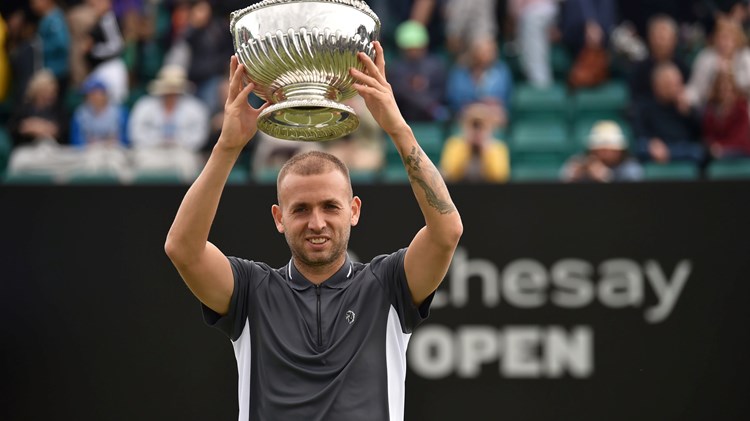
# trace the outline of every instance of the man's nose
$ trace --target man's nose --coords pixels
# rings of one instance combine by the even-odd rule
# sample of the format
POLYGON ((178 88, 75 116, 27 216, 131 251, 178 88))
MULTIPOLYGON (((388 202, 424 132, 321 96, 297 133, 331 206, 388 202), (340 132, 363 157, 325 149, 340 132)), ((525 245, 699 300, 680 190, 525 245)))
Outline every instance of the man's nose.
POLYGON ((316 209, 311 212, 310 218, 308 222, 308 228, 315 231, 320 231, 325 228, 326 224, 323 213, 319 210, 316 209))

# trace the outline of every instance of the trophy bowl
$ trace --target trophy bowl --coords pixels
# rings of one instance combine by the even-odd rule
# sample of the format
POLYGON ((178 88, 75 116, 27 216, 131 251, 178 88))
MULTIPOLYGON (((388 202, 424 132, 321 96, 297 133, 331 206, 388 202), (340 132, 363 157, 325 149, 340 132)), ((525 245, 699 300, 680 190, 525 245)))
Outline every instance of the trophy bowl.
POLYGON ((245 68, 247 79, 255 83, 254 94, 271 103, 258 117, 258 129, 271 136, 289 140, 312 141, 332 140, 349 134, 359 126, 359 120, 353 109, 340 102, 358 95, 351 85, 356 81, 349 74, 350 67, 365 69, 356 56, 359 51, 364 52, 374 59, 375 52, 372 43, 379 38, 381 21, 363 0, 265 0, 232 13, 230 27, 237 56, 245 68))

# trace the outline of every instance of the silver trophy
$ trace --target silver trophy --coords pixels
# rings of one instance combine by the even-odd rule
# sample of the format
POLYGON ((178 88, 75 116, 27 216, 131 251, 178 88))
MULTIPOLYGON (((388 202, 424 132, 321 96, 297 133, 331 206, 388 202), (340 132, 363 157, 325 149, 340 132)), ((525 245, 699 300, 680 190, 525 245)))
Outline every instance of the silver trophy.
POLYGON ((353 132, 359 126, 359 119, 352 108, 340 102, 358 94, 352 87, 354 80, 348 72, 351 67, 364 70, 357 57, 358 52, 364 52, 374 59, 375 54, 372 42, 379 38, 380 20, 363 0, 265 0, 232 13, 230 29, 233 37, 235 50, 250 80, 256 84, 255 94, 273 104, 259 115, 258 129, 274 137, 291 140, 318 141, 335 139, 353 132))

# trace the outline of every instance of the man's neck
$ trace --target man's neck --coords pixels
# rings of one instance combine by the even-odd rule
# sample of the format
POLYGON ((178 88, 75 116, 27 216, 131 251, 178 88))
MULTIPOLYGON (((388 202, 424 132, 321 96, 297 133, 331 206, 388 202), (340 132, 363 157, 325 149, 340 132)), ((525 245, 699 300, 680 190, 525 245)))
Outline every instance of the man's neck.
POLYGON ((316 285, 319 285, 330 278, 342 267, 346 260, 346 255, 343 255, 330 264, 318 266, 310 266, 303 263, 294 256, 292 260, 296 270, 304 276, 307 280, 316 285))

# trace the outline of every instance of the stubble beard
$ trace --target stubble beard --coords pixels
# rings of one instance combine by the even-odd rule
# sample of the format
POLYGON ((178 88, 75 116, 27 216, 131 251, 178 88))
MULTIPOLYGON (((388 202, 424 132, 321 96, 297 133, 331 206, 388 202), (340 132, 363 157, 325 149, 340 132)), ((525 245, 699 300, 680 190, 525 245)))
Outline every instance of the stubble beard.
POLYGON ((336 237, 331 237, 330 241, 333 243, 330 253, 325 255, 311 256, 304 250, 306 240, 300 239, 301 244, 298 246, 289 236, 285 231, 285 237, 292 255, 296 262, 312 268, 321 268, 333 264, 346 254, 350 232, 348 229, 342 236, 340 240, 336 237))

